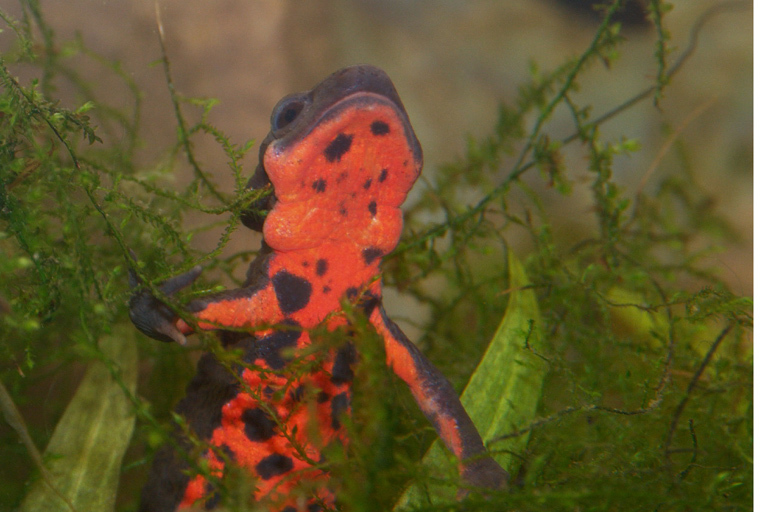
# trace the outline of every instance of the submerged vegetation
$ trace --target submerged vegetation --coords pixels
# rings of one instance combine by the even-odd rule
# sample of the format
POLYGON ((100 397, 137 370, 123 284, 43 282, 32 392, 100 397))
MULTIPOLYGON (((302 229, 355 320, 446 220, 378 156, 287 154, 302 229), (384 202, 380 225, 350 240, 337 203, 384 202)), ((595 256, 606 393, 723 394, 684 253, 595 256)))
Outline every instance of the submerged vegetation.
MULTIPOLYGON (((648 4, 657 35, 655 84, 599 118, 575 100, 580 78, 588 68, 618 60, 622 38, 611 17, 621 2, 609 5, 590 45, 580 55, 549 72, 532 69, 530 81, 500 107, 493 134, 469 141, 462 160, 444 164, 406 214, 406 236, 384 267, 385 283, 425 307, 418 344, 458 385, 505 372, 523 357, 537 370, 498 390, 490 383, 467 399, 480 403, 478 425, 494 411, 503 417, 487 429, 489 446, 513 474, 512 492, 468 497, 460 510, 752 510, 752 301, 733 292, 707 261, 733 233, 685 165, 635 194, 624 191, 612 172, 615 158, 635 152, 643 141, 603 138, 601 126, 641 101, 664 103, 664 89, 683 69, 697 39, 673 61, 664 16, 672 2, 653 0, 648 4), (539 184, 543 176, 547 193, 568 201, 579 187, 589 191, 591 228, 562 240, 539 184), (507 354, 476 368, 490 340, 501 345, 515 343, 519 352, 507 354), (564 138, 551 135, 549 125, 556 111, 569 113, 574 133, 564 138), (589 182, 574 179, 565 151, 578 151, 588 162, 589 182), (523 238, 531 250, 514 258, 515 240, 523 238), (467 190, 482 198, 467 206, 467 190), (515 408, 515 403, 534 404, 529 412, 515 408)), ((164 51, 162 61, 176 118, 178 139, 163 159, 148 166, 139 162, 141 92, 120 64, 106 60, 78 41, 58 41, 35 0, 23 1, 20 21, 0 10, 6 31, 14 32, 17 44, 0 58, 0 404, 7 427, 0 428, 2 460, 14 462, 0 465, 0 509, 132 510, 154 450, 165 441, 175 419, 170 412, 192 373, 186 348, 159 344, 138 334, 128 320, 129 267, 152 286, 202 263, 207 279, 186 296, 209 292, 216 275, 233 277, 254 252, 220 257, 239 225, 240 212, 260 193, 244 189, 251 171, 242 164, 253 143, 237 144, 208 120, 214 101, 185 97, 173 87, 171 63, 164 51), (89 59, 121 82, 134 103, 125 110, 100 102, 97 88, 81 78, 73 56, 89 59), (199 161, 193 141, 210 137, 220 147, 220 172, 231 172, 236 190, 220 190, 199 161), (192 248, 189 240, 203 232, 220 233, 215 249, 204 254, 192 248), (57 99, 57 84, 64 82, 76 91, 79 106, 65 109, 57 99), (191 231, 184 222, 194 212, 218 217, 191 231), (171 177, 183 168, 195 176, 187 185, 175 187, 171 177), (22 83, 14 70, 21 65, 35 69, 37 78, 22 83), (86 404, 101 400, 110 406, 101 416, 86 404), (95 486, 89 474, 108 475, 95 486)), ((364 335, 350 456, 333 453, 346 510, 390 510, 413 478, 419 484, 454 482, 448 471, 419 461, 435 436, 386 369, 375 341, 364 335)), ((226 479, 226 502, 234 511, 247 509, 247 475, 226 479)), ((405 510, 457 510, 455 502, 414 500, 397 505, 405 510)), ((213 339, 200 342, 216 352, 213 339)))

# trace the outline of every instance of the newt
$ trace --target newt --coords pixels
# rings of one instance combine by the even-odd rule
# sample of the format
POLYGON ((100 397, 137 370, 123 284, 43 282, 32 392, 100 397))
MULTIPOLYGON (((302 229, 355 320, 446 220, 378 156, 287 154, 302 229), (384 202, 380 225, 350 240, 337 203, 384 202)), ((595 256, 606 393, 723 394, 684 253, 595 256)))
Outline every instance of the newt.
MULTIPOLYGON (((247 187, 257 189, 271 186, 271 193, 241 217, 244 225, 263 234, 262 246, 241 287, 193 300, 184 307, 196 318, 196 328, 217 331, 225 349, 240 351, 242 363, 234 374, 210 353, 201 356, 195 376, 176 409, 196 437, 210 447, 202 453, 180 434, 178 443, 191 454, 183 458, 173 447, 159 449, 142 493, 140 511, 176 511, 192 506, 214 509, 220 498, 211 480, 221 478, 230 463, 246 468, 255 478, 254 500, 274 512, 318 511, 336 508, 332 490, 327 488, 328 474, 322 467, 324 448, 334 442, 346 442, 343 417, 349 413, 356 357, 354 334, 343 344, 310 354, 315 370, 294 376, 291 372, 293 358, 318 344, 316 328, 350 329, 341 307, 346 301, 357 306, 372 325, 384 345, 388 367, 407 384, 418 405, 459 462, 461 477, 468 486, 503 488, 509 476, 488 454, 481 438, 448 380, 430 363, 385 312, 382 304, 381 259, 398 245, 403 226, 402 204, 422 169, 422 150, 396 89, 384 71, 371 66, 353 66, 333 73, 310 91, 287 96, 274 107, 270 132, 261 144, 259 163, 247 187), (189 457, 205 458, 206 474, 193 474, 189 457), (306 482, 321 482, 308 492, 306 482), (268 210, 265 217, 252 212, 268 210)), ((182 342, 195 330, 144 288, 137 288, 130 305, 131 320, 142 333, 159 340, 182 342)), ((166 281, 159 289, 169 295, 191 284, 201 273, 200 267, 166 281)))

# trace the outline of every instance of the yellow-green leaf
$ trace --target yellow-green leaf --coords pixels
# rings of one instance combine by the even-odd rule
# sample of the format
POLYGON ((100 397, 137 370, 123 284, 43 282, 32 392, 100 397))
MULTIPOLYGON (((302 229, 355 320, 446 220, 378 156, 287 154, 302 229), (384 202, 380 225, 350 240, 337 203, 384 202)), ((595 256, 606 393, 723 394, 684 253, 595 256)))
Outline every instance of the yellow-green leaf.
POLYGON ((119 370, 119 379, 125 389, 114 379, 105 362, 96 361, 91 364, 68 407, 57 425, 44 454, 49 477, 33 482, 19 512, 47 511, 112 512, 114 506, 122 458, 132 435, 135 420, 132 405, 124 390, 135 392, 137 376, 137 350, 132 336, 113 336, 102 339, 100 347, 107 360, 113 362, 119 370))
MULTIPOLYGON (((524 428, 534 420, 547 368, 543 359, 536 355, 541 343, 539 310, 534 291, 525 288, 529 283, 521 264, 511 252, 508 254, 509 298, 504 317, 482 359, 461 396, 461 401, 497 462, 506 469, 513 469, 514 455, 524 452, 528 439, 528 433, 509 437, 509 435, 524 428)), ((456 487, 414 484, 404 493, 397 505, 396 510, 404 510, 425 502, 428 494, 431 504, 456 499, 456 487)), ((422 460, 429 474, 447 476, 447 481, 458 481, 454 477, 458 474, 455 459, 451 460, 441 442, 436 440, 422 460)))

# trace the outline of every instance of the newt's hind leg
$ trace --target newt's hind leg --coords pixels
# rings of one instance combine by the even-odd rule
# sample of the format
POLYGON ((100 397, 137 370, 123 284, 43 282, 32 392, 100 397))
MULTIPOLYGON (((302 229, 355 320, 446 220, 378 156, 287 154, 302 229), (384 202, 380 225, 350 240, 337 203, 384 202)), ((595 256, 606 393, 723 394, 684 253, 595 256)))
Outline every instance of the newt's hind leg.
POLYGON ((471 486, 497 489, 506 487, 509 477, 508 473, 487 453, 480 435, 450 383, 404 334, 397 325, 388 318, 382 308, 378 307, 372 313, 370 318, 372 323, 384 339, 387 363, 393 370, 409 387, 418 405, 433 425, 444 442, 460 461, 460 472, 465 482, 471 486))

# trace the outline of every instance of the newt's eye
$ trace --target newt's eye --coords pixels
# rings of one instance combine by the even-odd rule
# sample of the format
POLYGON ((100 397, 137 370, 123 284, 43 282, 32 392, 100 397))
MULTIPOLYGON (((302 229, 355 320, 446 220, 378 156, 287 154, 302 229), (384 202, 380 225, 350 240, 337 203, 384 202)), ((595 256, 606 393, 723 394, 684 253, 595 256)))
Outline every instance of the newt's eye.
POLYGON ((271 127, 273 132, 280 130, 288 126, 297 119, 302 111, 308 105, 308 99, 306 94, 297 94, 285 97, 277 104, 273 111, 271 119, 271 127))

